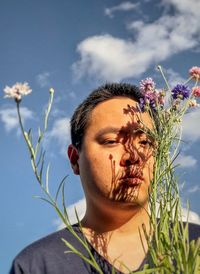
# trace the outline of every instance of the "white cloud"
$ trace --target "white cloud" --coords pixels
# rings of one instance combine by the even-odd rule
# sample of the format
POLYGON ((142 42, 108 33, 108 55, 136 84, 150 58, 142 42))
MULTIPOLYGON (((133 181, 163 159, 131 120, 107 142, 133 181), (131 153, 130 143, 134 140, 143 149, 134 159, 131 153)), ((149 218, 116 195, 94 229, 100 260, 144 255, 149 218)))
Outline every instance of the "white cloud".
POLYGON ((200 186, 199 185, 196 185, 192 186, 192 187, 188 189, 188 193, 194 193, 200 191, 200 186))
POLYGON ((197 162, 197 161, 192 155, 188 155, 180 154, 175 161, 175 164, 179 164, 180 166, 178 167, 185 168, 190 168, 195 166, 197 162))
POLYGON ((65 155, 66 155, 66 150, 67 144, 70 140, 70 119, 68 118, 58 118, 54 123, 51 130, 47 132, 45 141, 45 145, 51 144, 49 143, 52 141, 57 141, 59 146, 60 146, 60 152, 65 155))
POLYGON ((137 8, 138 4, 136 4, 132 3, 128 1, 126 2, 122 2, 121 4, 108 8, 106 8, 104 12, 106 13, 104 14, 112 18, 113 17, 115 12, 118 11, 128 11, 133 10, 137 8))
POLYGON ((200 224, 200 219, 199 215, 195 212, 193 211, 189 211, 189 215, 188 213, 188 210, 186 208, 182 208, 182 219, 183 221, 187 221, 187 217, 188 215, 188 220, 191 224, 192 223, 200 224))
POLYGON ((37 75, 36 77, 36 81, 41 88, 46 87, 48 87, 49 89, 50 85, 50 78, 49 80, 50 76, 50 73, 48 72, 44 72, 42 73, 37 75))
MULTIPOLYGON (((77 220, 75 212, 75 207, 78 214, 79 220, 80 220, 84 217, 86 209, 86 202, 84 198, 69 206, 67 209, 68 214, 71 224, 73 224, 77 223, 77 220)), ((64 228, 64 225, 60 219, 56 219, 54 221, 55 226, 56 224, 57 230, 64 228)))
POLYGON ((200 108, 196 108, 198 109, 192 111, 184 116, 182 125, 183 127, 183 134, 182 139, 183 141, 187 141, 194 142, 200 139, 200 127, 196 126, 199 124, 200 118, 200 108))
POLYGON ((175 0, 162 0, 162 3, 165 5, 171 5, 176 8, 177 11, 181 13, 188 13, 192 15, 199 15, 200 3, 199 1, 193 0, 187 1, 189 0, 181 0, 183 1, 175 0))
MULTIPOLYGON (((182 220, 186 222, 188 220, 189 223, 193 223, 200 224, 200 219, 199 215, 195 212, 190 210, 188 212, 188 209, 183 207, 182 206, 181 211, 182 220)), ((159 208, 159 203, 157 203, 156 212, 157 217, 159 218, 159 213, 160 215, 159 208)))
MULTIPOLYGON (((6 131, 9 132, 14 129, 18 128, 19 126, 18 118, 17 113, 17 109, 15 108, 5 108, 0 110, 0 118, 4 125, 6 131)), ((24 123, 29 119, 33 119, 34 115, 32 111, 25 107, 21 107, 20 110, 23 123, 24 123)))
MULTIPOLYGON (((134 54, 134 50, 133 43, 126 41, 122 39, 111 37, 113 36, 106 34, 108 35, 95 36, 88 38, 81 42, 78 46, 78 52, 80 53, 81 57, 80 61, 76 62, 73 66, 74 73, 76 78, 80 78, 86 75, 93 77, 94 76, 97 78, 104 80, 116 81, 133 75, 133 74, 137 75, 141 74, 145 70, 142 66, 138 68, 135 65, 137 61, 133 59, 134 54)), ((142 62, 142 60, 139 61, 142 62)))
POLYGON ((167 4, 171 3, 174 6, 176 11, 174 15, 163 15, 152 23, 145 23, 141 20, 132 22, 127 26, 129 30, 133 32, 135 40, 117 38, 108 34, 89 37, 81 42, 77 48, 80 58, 77 62, 73 64, 73 71, 77 79, 83 76, 95 77, 105 81, 118 81, 130 77, 138 77, 148 69, 152 65, 158 64, 175 54, 185 50, 193 49, 198 45, 200 30, 198 7, 200 3, 196 4, 196 0, 192 0, 188 3, 184 0, 179 7, 178 1, 169 0, 167 4))
MULTIPOLYGON (((77 220, 75 212, 75 207, 77 212, 79 220, 80 220, 84 217, 86 210, 86 202, 84 197, 83 199, 82 199, 71 205, 67 208, 67 210, 70 222, 73 224, 77 223, 77 220)), ((193 211, 189 211, 189 215, 188 222, 200 224, 200 219, 199 215, 195 212, 193 211)), ((53 223, 56 227, 57 230, 64 228, 65 226, 60 219, 57 219, 53 221, 53 223)), ((182 208, 182 217, 183 221, 186 221, 187 219, 188 211, 186 208, 182 208)))

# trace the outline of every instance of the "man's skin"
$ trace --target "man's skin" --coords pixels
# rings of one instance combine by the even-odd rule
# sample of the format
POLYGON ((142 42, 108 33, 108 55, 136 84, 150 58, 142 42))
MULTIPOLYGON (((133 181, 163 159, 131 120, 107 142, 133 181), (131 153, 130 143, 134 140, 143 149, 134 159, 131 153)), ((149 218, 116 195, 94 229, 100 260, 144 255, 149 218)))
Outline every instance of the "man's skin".
POLYGON ((152 121, 148 113, 140 113, 137 108, 137 104, 134 100, 124 97, 115 97, 99 104, 95 107, 90 115, 90 119, 84 137, 83 143, 80 152, 73 145, 69 145, 68 152, 72 168, 75 174, 80 176, 85 194, 87 206, 86 214, 81 222, 83 227, 83 232, 89 241, 99 253, 103 256, 113 265, 122 272, 127 273, 136 269, 141 265, 148 251, 146 242, 142 226, 145 225, 148 234, 149 231, 148 202, 149 187, 153 176, 153 167, 154 163, 153 152, 153 143, 147 135, 139 129, 146 127, 152 129, 152 121))

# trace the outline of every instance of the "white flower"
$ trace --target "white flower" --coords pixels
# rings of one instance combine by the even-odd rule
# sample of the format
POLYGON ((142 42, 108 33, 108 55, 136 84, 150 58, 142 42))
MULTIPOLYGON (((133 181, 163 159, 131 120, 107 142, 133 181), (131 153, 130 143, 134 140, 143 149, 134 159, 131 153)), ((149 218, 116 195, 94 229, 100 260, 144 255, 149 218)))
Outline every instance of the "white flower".
POLYGON ((25 83, 17 83, 11 87, 7 86, 4 89, 5 95, 6 93, 5 98, 13 98, 18 102, 20 102, 22 97, 23 96, 27 95, 32 92, 32 91, 29 86, 28 83, 24 82, 25 83))

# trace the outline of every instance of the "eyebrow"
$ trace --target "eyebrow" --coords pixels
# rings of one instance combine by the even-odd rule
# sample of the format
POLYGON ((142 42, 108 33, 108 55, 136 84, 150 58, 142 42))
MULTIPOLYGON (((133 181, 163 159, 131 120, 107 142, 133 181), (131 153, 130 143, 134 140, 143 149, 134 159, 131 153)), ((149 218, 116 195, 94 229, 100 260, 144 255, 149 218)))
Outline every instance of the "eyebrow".
MULTIPOLYGON (((126 130, 125 128, 123 129, 124 128, 110 127, 106 127, 102 129, 101 129, 97 132, 96 137, 98 137, 108 133, 115 133, 120 134, 118 133, 125 134, 129 133, 132 131, 129 129, 126 130)), ((134 133, 141 134, 145 133, 144 134, 146 133, 140 128, 135 128, 137 129, 132 129, 133 134, 134 133)))
POLYGON ((102 129, 101 129, 97 132, 96 136, 100 136, 108 133, 119 133, 121 129, 116 127, 106 127, 102 129))

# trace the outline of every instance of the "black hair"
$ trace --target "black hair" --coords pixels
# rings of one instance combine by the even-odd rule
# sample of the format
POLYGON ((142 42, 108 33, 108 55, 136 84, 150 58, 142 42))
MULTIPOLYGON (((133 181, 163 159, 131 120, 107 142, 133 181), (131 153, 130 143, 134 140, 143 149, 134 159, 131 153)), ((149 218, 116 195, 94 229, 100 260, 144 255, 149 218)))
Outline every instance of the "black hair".
POLYGON ((71 140, 73 145, 80 151, 82 145, 85 132, 86 131, 92 110, 100 103, 115 97, 127 97, 139 102, 143 96, 138 87, 130 84, 124 83, 108 83, 103 85, 91 92, 88 96, 76 109, 71 119, 71 140))

